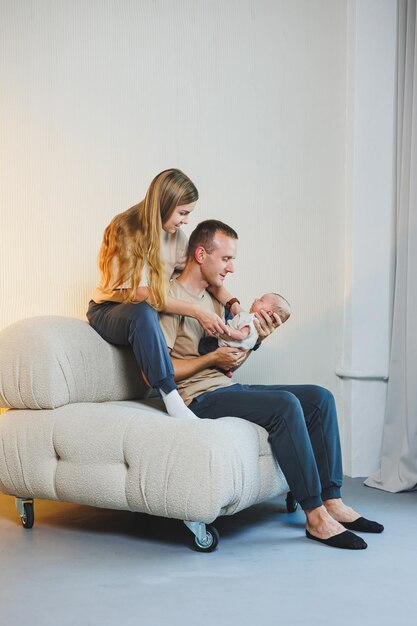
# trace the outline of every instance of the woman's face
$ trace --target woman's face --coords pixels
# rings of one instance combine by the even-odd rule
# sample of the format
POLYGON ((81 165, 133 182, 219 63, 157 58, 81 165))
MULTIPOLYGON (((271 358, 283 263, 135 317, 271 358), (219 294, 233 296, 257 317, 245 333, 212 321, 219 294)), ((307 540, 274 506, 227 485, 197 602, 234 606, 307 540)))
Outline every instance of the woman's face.
POLYGON ((196 202, 185 205, 180 205, 176 207, 171 215, 162 227, 164 231, 173 234, 180 229, 183 224, 188 224, 188 217, 190 213, 195 209, 196 202))

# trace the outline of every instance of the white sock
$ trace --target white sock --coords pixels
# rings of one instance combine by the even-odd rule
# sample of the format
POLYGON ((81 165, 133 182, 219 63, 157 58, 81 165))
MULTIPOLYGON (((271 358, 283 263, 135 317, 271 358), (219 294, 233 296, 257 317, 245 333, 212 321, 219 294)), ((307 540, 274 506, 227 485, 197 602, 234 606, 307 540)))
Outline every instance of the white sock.
POLYGON ((159 389, 167 411, 171 417, 179 418, 198 419, 198 418, 185 404, 183 400, 179 394, 177 389, 173 390, 167 394, 161 389, 159 389))

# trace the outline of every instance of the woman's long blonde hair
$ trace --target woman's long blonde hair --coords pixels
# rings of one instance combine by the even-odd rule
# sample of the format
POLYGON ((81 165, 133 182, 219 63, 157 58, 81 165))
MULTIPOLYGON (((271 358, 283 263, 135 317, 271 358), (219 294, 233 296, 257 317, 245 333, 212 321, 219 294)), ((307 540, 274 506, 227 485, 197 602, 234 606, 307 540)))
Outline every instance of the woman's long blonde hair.
POLYGON ((189 204, 198 200, 198 192, 191 180, 179 169, 168 169, 158 174, 152 181, 144 199, 126 211, 115 216, 105 230, 98 260, 101 277, 101 289, 117 289, 126 283, 130 285, 124 291, 125 301, 134 301, 136 289, 141 280, 145 261, 148 269, 148 286, 151 292, 154 308, 159 311, 165 309, 167 294, 167 281, 164 269, 164 263, 160 251, 160 242, 162 226, 171 216, 177 206, 189 204))

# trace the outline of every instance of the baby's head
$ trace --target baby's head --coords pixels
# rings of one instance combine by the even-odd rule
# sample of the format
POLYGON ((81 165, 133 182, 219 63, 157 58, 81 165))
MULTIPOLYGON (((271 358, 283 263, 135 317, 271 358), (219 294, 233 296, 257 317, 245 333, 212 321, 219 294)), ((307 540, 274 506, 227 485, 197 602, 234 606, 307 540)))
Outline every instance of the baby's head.
POLYGON ((272 313, 276 313, 280 318, 283 324, 290 317, 290 306, 287 300, 279 294, 275 293, 267 293, 258 298, 255 299, 250 308, 250 312, 253 313, 260 312, 263 308, 272 318, 272 313))

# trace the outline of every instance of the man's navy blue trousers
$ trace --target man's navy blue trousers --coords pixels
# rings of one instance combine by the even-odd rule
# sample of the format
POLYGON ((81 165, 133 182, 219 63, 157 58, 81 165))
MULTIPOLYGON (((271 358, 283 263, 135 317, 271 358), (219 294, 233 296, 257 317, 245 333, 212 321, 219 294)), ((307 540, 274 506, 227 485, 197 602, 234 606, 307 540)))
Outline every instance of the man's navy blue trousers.
POLYGON ((340 497, 340 490, 342 483, 342 466, 340 442, 334 397, 327 389, 313 385, 247 385, 235 384, 210 392, 203 393, 193 400, 189 407, 198 417, 213 419, 228 416, 239 417, 260 425, 267 430, 272 451, 285 476, 291 491, 304 510, 321 506, 324 500, 340 497))

